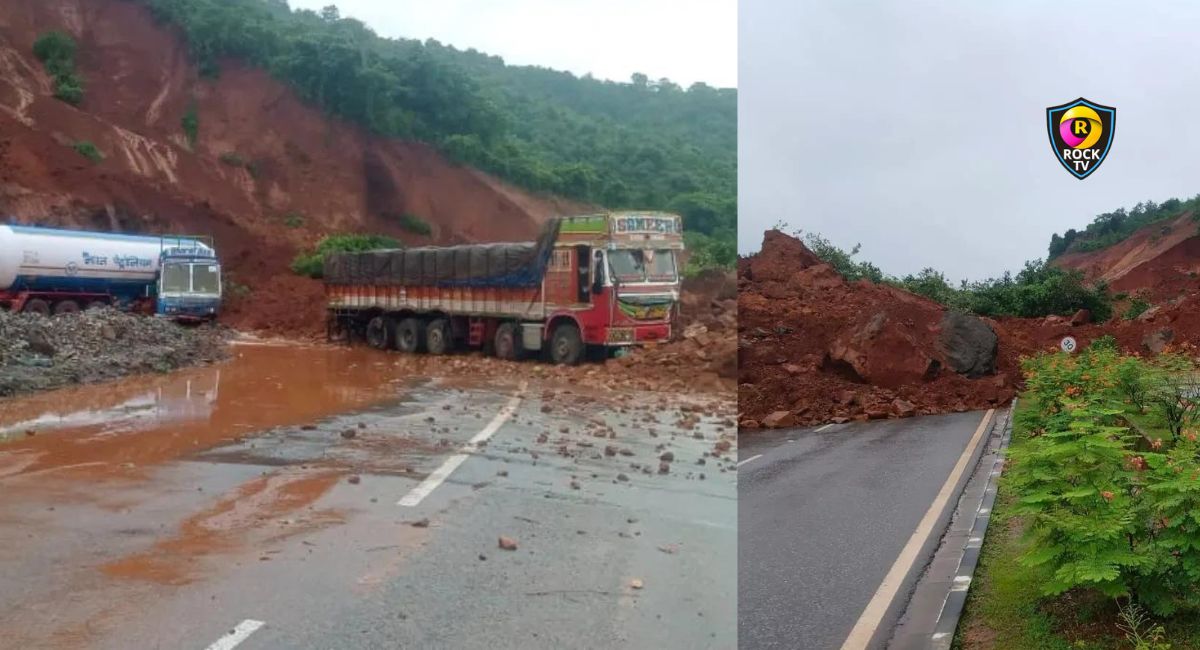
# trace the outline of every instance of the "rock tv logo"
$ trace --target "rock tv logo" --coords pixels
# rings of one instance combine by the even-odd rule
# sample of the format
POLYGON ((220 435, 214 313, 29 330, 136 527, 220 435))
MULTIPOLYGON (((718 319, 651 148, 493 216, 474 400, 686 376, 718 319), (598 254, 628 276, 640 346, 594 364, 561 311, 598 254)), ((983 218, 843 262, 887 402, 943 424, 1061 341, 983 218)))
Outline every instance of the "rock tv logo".
POLYGON ((1063 105, 1047 108, 1047 123, 1051 145, 1057 158, 1067 170, 1081 180, 1093 173, 1104 160, 1111 147, 1115 124, 1115 108, 1103 106, 1081 98, 1063 105))

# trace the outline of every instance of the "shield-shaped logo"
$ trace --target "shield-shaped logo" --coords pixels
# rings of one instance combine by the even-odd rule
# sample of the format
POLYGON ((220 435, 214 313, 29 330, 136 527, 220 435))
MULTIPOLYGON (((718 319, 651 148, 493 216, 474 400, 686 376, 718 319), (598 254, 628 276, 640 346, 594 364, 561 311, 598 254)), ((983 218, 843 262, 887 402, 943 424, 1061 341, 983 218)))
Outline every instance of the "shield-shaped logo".
POLYGON ((1047 124, 1051 145, 1058 160, 1070 172, 1081 180, 1093 173, 1105 159, 1111 147, 1115 125, 1115 108, 1103 106, 1081 98, 1063 105, 1047 108, 1047 124))

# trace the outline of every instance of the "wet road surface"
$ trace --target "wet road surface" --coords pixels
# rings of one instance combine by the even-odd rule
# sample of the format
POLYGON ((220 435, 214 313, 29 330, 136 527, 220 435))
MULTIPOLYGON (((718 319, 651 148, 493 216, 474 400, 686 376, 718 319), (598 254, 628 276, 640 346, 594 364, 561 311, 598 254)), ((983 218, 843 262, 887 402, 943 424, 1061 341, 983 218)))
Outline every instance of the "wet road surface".
POLYGON ((241 648, 440 647, 470 648, 609 647, 731 648, 736 646, 736 449, 713 455, 717 440, 733 436, 734 399, 642 393, 593 393, 514 380, 433 379, 388 355, 359 350, 238 345, 234 361, 216 366, 0 402, 0 609, 0 627, 14 647, 204 648, 232 631, 241 648), (501 534, 517 540, 515 551, 497 547, 501 534), (675 456, 660 473, 661 454, 675 456))
MULTIPOLYGON (((980 411, 898 420, 856 423, 762 433, 742 440, 739 503, 739 648, 839 649, 843 644, 966 450, 984 415, 980 411)), ((883 625, 895 625, 890 612, 883 625)))

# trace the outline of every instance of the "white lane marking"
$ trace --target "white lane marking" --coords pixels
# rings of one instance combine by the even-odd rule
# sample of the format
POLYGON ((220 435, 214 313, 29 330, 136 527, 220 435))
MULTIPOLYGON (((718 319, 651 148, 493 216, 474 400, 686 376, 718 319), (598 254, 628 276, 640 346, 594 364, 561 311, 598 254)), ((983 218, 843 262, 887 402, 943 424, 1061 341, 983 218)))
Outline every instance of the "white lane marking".
POLYGON ((477 450, 480 443, 487 441, 509 419, 514 415, 523 397, 527 383, 522 382, 517 392, 483 429, 473 437, 460 449, 460 453, 450 456, 432 473, 397 502, 398 506, 412 507, 417 505, 442 483, 464 462, 469 458, 471 453, 477 450))
POLYGON ((815 428, 815 432, 820 432, 834 425, 835 424, 831 423, 822 426, 816 429, 815 428))
POLYGON ((905 577, 911 569, 922 547, 933 532, 933 528, 963 473, 994 413, 994 409, 988 409, 973 435, 944 484, 863 612, 843 644, 841 650, 859 650, 866 649, 900 588, 905 577))
POLYGON ((247 639, 250 635, 264 625, 264 622, 250 619, 246 619, 241 622, 231 631, 207 647, 206 650, 231 650, 247 639))
POLYGON ((743 465, 761 457, 763 454, 758 454, 752 457, 742 460, 737 463, 737 467, 741 467, 743 465))

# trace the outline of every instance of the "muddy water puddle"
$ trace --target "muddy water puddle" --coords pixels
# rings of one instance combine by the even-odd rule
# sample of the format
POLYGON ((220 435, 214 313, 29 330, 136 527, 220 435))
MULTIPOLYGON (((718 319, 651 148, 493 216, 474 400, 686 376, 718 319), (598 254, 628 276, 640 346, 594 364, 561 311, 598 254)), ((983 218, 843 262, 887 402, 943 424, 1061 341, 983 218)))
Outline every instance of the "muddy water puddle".
POLYGON ((135 469, 192 455, 279 427, 295 427, 345 413, 401 401, 410 390, 433 382, 407 359, 366 349, 315 346, 235 344, 232 360, 208 367, 190 369, 163 376, 144 376, 103 384, 79 387, 0 402, 0 477, 53 469, 84 473, 135 469))

